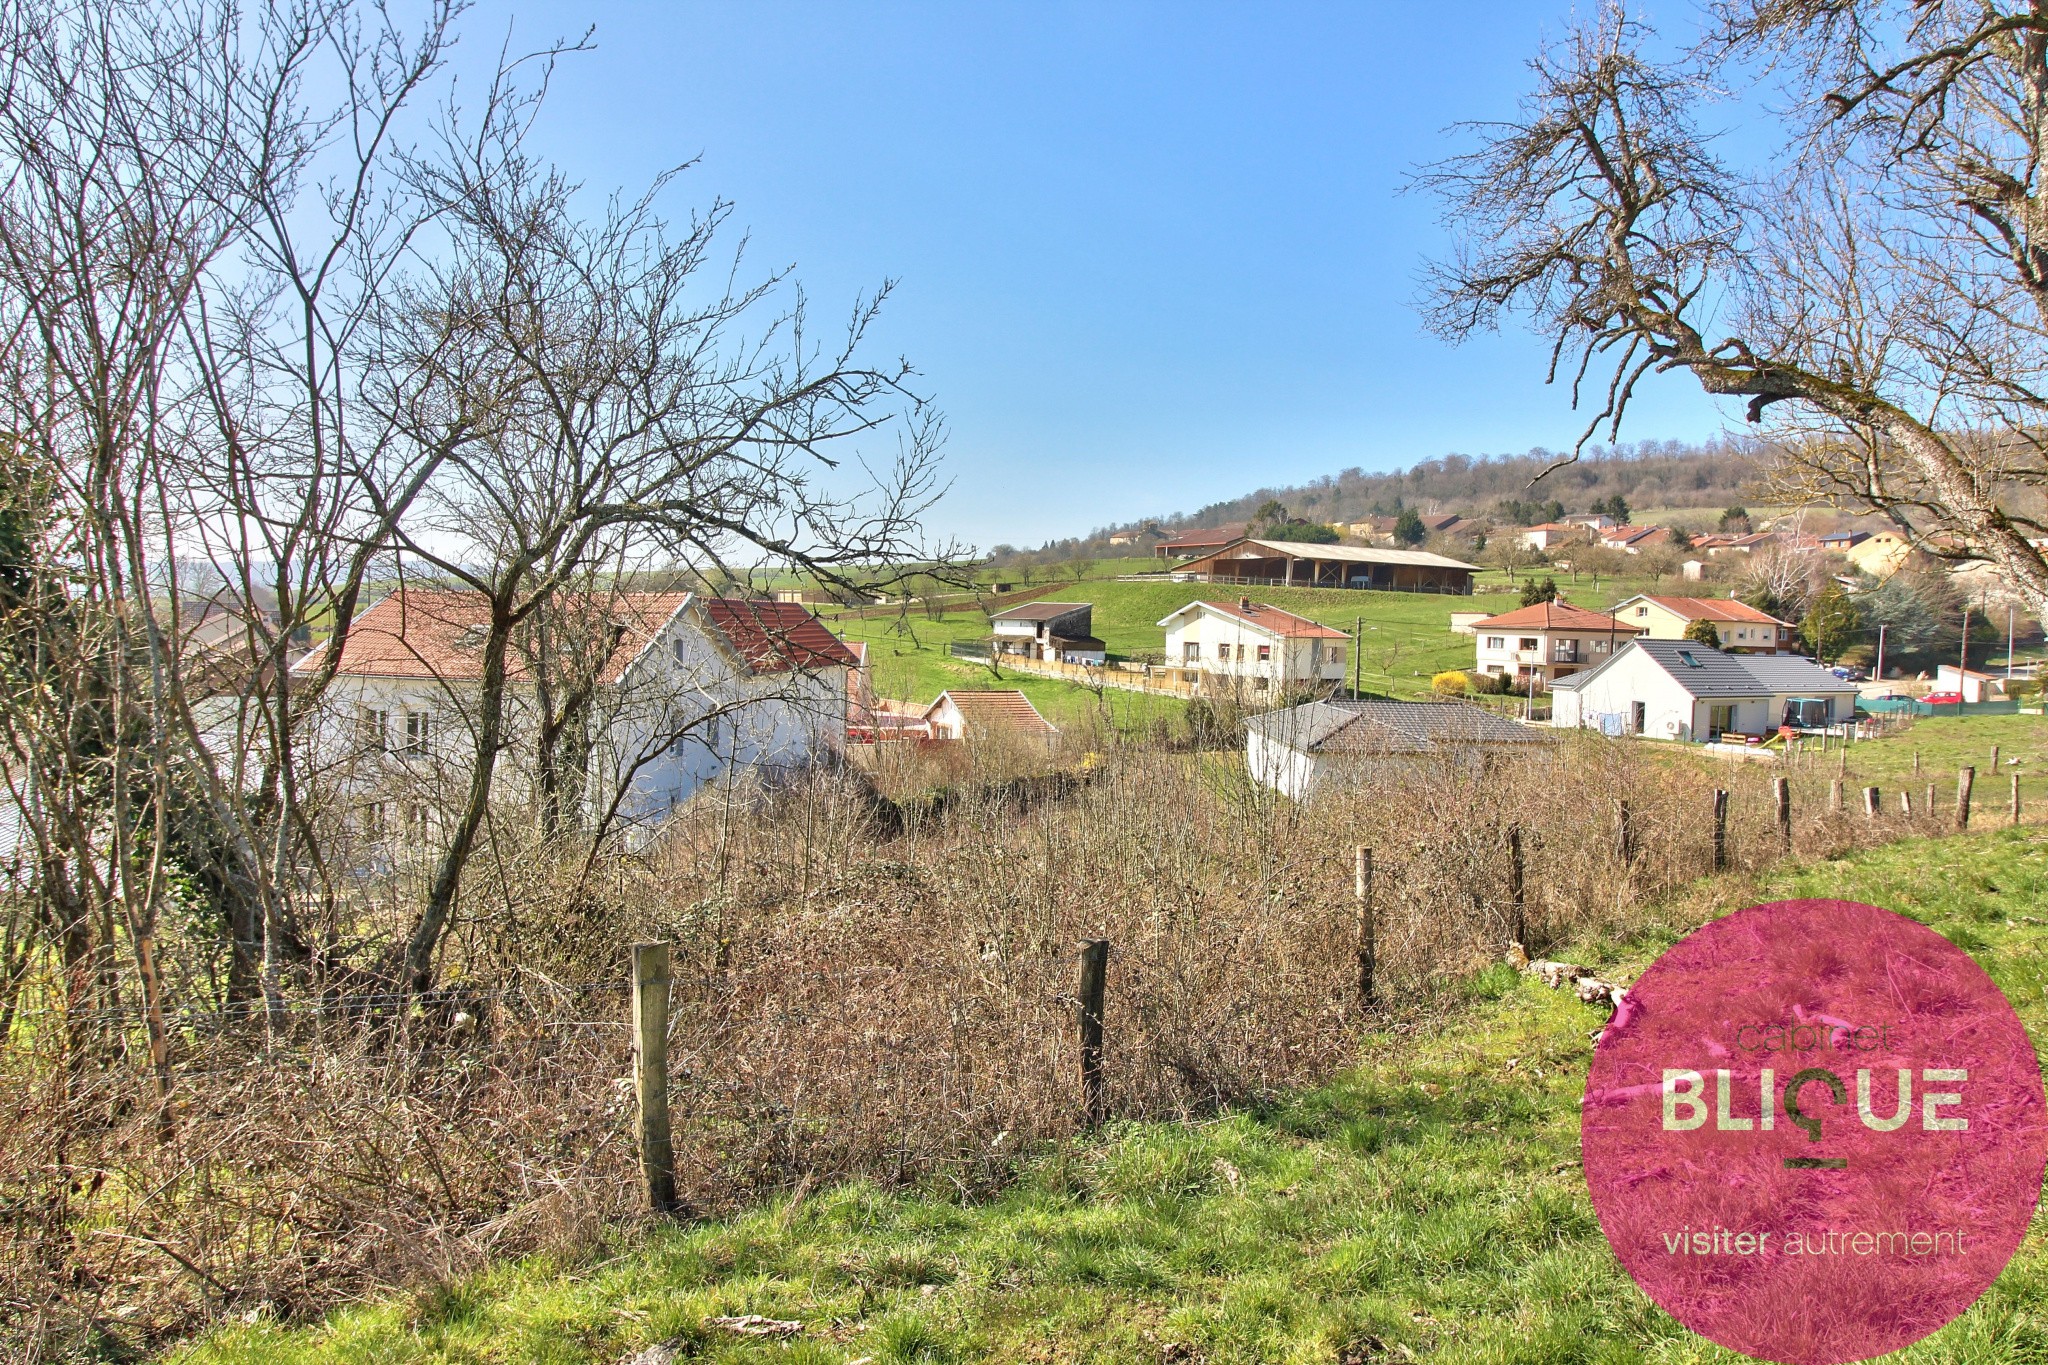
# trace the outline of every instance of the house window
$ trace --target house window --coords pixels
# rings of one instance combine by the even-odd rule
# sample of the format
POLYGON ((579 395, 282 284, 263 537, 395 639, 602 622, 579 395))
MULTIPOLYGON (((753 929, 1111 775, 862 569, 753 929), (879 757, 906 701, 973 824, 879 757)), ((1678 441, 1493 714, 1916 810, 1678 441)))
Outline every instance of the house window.
POLYGON ((1596 638, 1592 644, 1592 651, 1597 654, 1605 654, 1608 650, 1608 641, 1603 638, 1596 638))
POLYGON ((1332 665, 1343 666, 1345 651, 1343 645, 1334 645, 1329 648, 1327 656, 1328 660, 1332 665))
POLYGON ((364 749, 374 752, 381 752, 387 750, 389 741, 388 712, 380 709, 370 709, 363 712, 360 718, 361 744, 364 749))
POLYGON ((1256 691, 1263 691, 1267 689, 1268 683, 1268 678, 1262 676, 1255 676, 1253 680, 1253 689, 1256 691))
POLYGON ((1523 637, 1518 639, 1518 649, 1525 651, 1537 651, 1540 647, 1540 639, 1533 637, 1523 637))
POLYGON ((405 718, 405 747, 409 750, 424 750, 430 742, 430 713, 423 711, 407 711, 405 718))
POLYGON ((385 808, 382 802, 371 802, 362 809, 362 836, 369 841, 379 841, 385 836, 385 808))
POLYGON ((1638 606, 1635 610, 1635 615, 1640 618, 1648 616, 1648 610, 1647 606, 1638 606))
POLYGON ((1261 662, 1269 662, 1271 658, 1271 646, 1266 644, 1262 644, 1258 646, 1258 660, 1261 662))
POLYGON ((1183 649, 1183 661, 1191 663, 1199 661, 1200 655, 1200 642, 1184 642, 1183 649))
POLYGON ((672 655, 677 663, 687 663, 687 647, 685 639, 679 635, 672 642, 672 655))
POLYGON ((1690 650, 1681 650, 1678 657, 1689 667, 1697 668, 1704 667, 1690 650))
POLYGON ((1227 643, 1223 643, 1218 645, 1218 659, 1224 661, 1228 661, 1231 656, 1231 646, 1227 643))
POLYGON ((1497 636, 1490 636, 1486 638, 1486 648, 1493 650, 1503 650, 1506 646, 1505 637, 1497 636))

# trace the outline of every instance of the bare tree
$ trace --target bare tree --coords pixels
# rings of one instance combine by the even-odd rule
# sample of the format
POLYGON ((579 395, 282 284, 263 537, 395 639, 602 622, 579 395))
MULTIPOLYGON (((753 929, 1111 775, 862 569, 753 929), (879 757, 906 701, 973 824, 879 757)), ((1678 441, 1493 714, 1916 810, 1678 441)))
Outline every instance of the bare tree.
POLYGON ((1832 0, 1730 0, 1713 8, 1719 30, 1696 50, 1668 62, 1653 59, 1654 34, 1613 8, 1531 62, 1535 85, 1516 120, 1478 127, 1479 149, 1427 169, 1420 181, 1443 198, 1458 247, 1434 268, 1429 311, 1435 329, 1454 339, 1521 315, 1552 341, 1552 369, 1595 409, 1581 444, 1605 426, 1611 438, 1645 376, 1683 370, 1713 396, 1746 398, 1750 422, 1777 421, 1796 456, 1786 470, 1805 495, 1881 512, 1936 554, 1990 561, 2038 611, 2048 610, 2048 564, 2028 540, 2041 533, 2043 329, 2048 277, 2037 176, 2048 136, 2048 12, 2029 6, 1832 0), (1785 103, 1778 154, 1751 170, 1729 165, 1698 122, 1724 88, 1750 89, 1762 79, 1785 103))
POLYGON ((403 558, 488 600, 488 625, 477 645, 481 675, 469 708, 468 786, 398 964, 403 980, 423 990, 492 800, 498 758, 507 745, 506 681, 515 637, 525 628, 545 632, 548 611, 591 569, 649 549, 741 576, 758 561, 799 569, 821 581, 843 581, 845 571, 913 558, 919 517, 937 491, 938 417, 910 387, 907 366, 867 367, 857 357, 886 290, 863 302, 829 342, 814 338, 800 294, 778 308, 780 277, 747 286, 702 287, 714 239, 731 211, 722 203, 675 229, 658 211, 666 176, 645 195, 582 218, 570 181, 523 149, 524 103, 501 92, 487 102, 485 122, 467 145, 452 130, 446 155, 415 165, 420 189, 448 229, 448 248, 399 298, 393 329, 394 372, 425 377, 417 389, 394 387, 382 415, 414 450, 446 452, 408 514, 389 520, 391 544, 403 558), (893 424, 901 441, 894 463, 862 484, 842 477, 836 451, 893 424))

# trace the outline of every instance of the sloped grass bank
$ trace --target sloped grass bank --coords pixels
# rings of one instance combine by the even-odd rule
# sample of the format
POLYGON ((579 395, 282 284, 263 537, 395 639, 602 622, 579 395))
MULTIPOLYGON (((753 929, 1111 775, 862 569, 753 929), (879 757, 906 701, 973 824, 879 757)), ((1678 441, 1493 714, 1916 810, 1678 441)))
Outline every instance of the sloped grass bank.
MULTIPOLYGON (((239 1325, 217 1332, 184 1358, 219 1365, 265 1362, 607 1362, 668 1342, 680 1359, 728 1362, 1297 1362, 1686 1362, 1742 1359, 1688 1335, 1633 1288, 1602 1240, 1577 1167, 1577 1106, 1597 1015, 1572 998, 1497 967, 1466 983, 1465 998, 1434 1023, 1366 1039, 1363 1064, 1338 1082, 1263 1111, 1195 1125, 1126 1125, 1029 1162, 1004 1196, 981 1206, 851 1184, 784 1200, 730 1221, 625 1234, 586 1264, 514 1263, 440 1289, 350 1308, 315 1326, 239 1325), (790 1343, 738 1336, 706 1320, 749 1313, 804 1323, 790 1343)), ((2048 1022, 2048 842, 2037 831, 2011 830, 1953 839, 1908 841, 1837 860, 1695 887, 1671 906, 1669 921, 1573 953, 1631 977, 1691 922, 1762 899, 1823 895, 1869 901, 1919 917, 1976 955, 2041 1038, 2048 1022)), ((1927 1362, 2048 1362, 2048 1246, 2040 1219, 2004 1276, 1966 1316, 1899 1358, 1927 1362)))

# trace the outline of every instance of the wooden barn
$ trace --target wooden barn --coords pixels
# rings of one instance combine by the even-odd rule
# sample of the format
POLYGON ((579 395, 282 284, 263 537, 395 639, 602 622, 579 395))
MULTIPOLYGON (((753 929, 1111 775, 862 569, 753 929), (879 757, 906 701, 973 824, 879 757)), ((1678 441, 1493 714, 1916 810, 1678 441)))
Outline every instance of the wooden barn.
POLYGON ((1241 538, 1217 551, 1173 567, 1174 580, 1262 586, 1353 588, 1469 595, 1479 566, 1424 551, 1241 538))

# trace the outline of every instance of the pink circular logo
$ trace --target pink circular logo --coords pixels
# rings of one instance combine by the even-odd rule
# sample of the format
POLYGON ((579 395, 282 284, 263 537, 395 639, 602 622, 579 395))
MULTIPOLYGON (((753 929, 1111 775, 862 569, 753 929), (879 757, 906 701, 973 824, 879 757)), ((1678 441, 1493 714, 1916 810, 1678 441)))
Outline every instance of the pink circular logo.
POLYGON ((1915 921, 1862 903, 1805 899, 1755 906, 1709 924, 1668 950, 1629 991, 1596 1045, 1582 1112, 1583 1163, 1601 1225, 1623 1264, 1646 1293, 1687 1327, 1736 1352, 1795 1365, 1863 1360, 1917 1342, 1961 1314, 1995 1280, 2016 1248, 2036 1207, 2048 1146, 2041 1075, 2030 1039, 2003 994, 1966 953, 1915 921))

